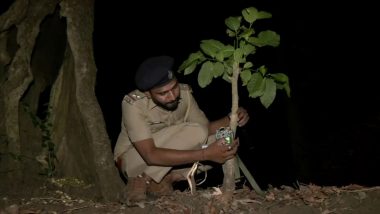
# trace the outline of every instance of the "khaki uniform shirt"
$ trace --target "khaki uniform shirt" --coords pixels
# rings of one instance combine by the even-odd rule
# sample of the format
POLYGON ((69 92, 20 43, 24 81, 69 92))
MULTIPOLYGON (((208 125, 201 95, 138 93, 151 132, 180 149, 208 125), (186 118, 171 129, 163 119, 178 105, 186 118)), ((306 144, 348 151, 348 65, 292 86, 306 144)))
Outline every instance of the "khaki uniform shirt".
POLYGON ((131 144, 131 142, 137 142, 146 139, 153 138, 152 134, 166 127, 186 122, 198 123, 206 128, 208 127, 209 122, 202 110, 200 110, 194 98, 191 93, 191 88, 185 84, 180 84, 180 95, 181 99, 177 109, 174 111, 168 111, 158 106, 142 92, 138 90, 133 91, 124 97, 122 104, 122 121, 121 130, 115 147, 114 158, 116 160, 118 156, 125 152, 131 144))

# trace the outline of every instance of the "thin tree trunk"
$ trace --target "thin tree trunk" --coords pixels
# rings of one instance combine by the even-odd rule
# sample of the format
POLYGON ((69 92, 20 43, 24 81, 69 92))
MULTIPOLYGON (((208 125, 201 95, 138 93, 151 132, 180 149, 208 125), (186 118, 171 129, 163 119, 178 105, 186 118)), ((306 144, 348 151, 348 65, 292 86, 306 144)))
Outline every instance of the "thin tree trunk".
MULTIPOLYGON (((239 102, 238 87, 238 79, 240 70, 239 65, 239 64, 235 62, 233 66, 233 73, 231 81, 232 99, 232 105, 230 119, 230 126, 235 136, 236 133, 238 116, 237 118, 238 102, 239 102)), ((235 177, 236 157, 225 162, 223 166, 224 178, 223 182, 224 196, 227 201, 231 201, 232 196, 235 189, 235 177)))

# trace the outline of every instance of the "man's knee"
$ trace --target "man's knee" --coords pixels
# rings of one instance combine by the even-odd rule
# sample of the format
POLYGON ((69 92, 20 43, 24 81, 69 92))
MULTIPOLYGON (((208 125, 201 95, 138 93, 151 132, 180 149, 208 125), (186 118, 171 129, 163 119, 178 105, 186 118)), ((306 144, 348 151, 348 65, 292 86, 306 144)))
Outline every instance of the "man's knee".
POLYGON ((195 124, 190 124, 186 126, 187 132, 188 137, 198 143, 202 143, 201 144, 206 142, 208 137, 208 131, 207 127, 197 124, 193 123, 195 124))

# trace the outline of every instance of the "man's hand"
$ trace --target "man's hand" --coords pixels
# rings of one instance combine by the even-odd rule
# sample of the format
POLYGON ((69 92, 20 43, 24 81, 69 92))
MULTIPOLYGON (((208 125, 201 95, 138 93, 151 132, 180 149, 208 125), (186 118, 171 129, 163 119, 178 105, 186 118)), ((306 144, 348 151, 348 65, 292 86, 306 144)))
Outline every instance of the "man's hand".
POLYGON ((224 139, 221 138, 210 145, 205 149, 204 153, 205 159, 219 163, 223 163, 230 159, 234 157, 237 151, 239 144, 239 140, 235 139, 233 143, 229 145, 226 144, 224 139))
POLYGON ((237 111, 238 119, 238 126, 241 127, 245 125, 249 120, 250 119, 249 115, 246 110, 242 107, 239 107, 237 111))

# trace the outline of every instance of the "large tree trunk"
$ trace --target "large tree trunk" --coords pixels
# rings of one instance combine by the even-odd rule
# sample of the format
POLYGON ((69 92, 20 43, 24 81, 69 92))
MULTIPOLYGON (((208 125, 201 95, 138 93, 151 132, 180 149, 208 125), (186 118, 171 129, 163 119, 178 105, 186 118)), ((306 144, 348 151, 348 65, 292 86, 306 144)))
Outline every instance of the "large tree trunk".
POLYGON ((110 200, 116 200, 123 184, 113 163, 111 143, 106 132, 103 116, 95 95, 96 68, 93 55, 92 37, 94 22, 94 2, 90 0, 66 0, 62 1, 54 0, 17 0, 0 18, 0 119, 0 183, 10 183, 0 188, 23 184, 32 185, 41 178, 39 174, 41 165, 41 156, 45 162, 47 153, 55 155, 58 161, 53 163, 56 167, 54 176, 63 177, 73 177, 92 185, 91 191, 95 193, 94 197, 110 200), (41 142, 52 142, 54 151, 49 151, 41 146, 41 142), (37 119, 42 119, 46 118, 44 125, 52 124, 52 127, 32 124, 37 119), (43 104, 50 104, 48 108, 43 104), (28 111, 23 110, 27 106, 28 111))

